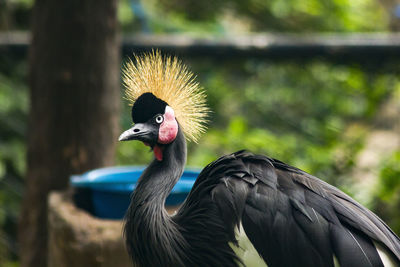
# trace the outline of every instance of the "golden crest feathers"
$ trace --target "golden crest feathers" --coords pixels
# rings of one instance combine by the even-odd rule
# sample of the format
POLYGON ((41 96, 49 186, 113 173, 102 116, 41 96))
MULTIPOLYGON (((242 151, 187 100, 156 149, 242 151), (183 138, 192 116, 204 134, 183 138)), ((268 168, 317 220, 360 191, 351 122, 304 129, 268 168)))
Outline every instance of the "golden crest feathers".
POLYGON ((195 80, 195 76, 188 69, 184 64, 175 57, 166 56, 162 56, 160 52, 157 50, 138 56, 135 55, 135 62, 129 59, 123 69, 123 81, 126 88, 126 99, 132 104, 144 93, 149 92, 153 94, 158 98, 164 101, 174 110, 176 118, 187 139, 196 142, 200 136, 206 129, 206 125, 209 109, 206 104, 206 95, 204 91, 195 80))

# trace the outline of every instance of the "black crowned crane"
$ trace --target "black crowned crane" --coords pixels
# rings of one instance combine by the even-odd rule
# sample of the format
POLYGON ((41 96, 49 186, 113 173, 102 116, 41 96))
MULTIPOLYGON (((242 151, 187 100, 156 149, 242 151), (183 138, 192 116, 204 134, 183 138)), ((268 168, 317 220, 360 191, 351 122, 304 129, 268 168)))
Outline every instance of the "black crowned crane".
POLYGON ((206 166, 200 174, 186 200, 174 216, 169 216, 164 208, 165 200, 183 172, 186 161, 186 138, 195 142, 204 128, 204 123, 208 110, 205 104, 205 94, 194 80, 193 75, 175 58, 161 56, 158 51, 136 57, 136 63, 129 62, 124 68, 124 79, 127 97, 132 103, 133 127, 121 134, 119 141, 138 140, 151 147, 156 157, 142 174, 132 195, 130 205, 125 217, 126 221, 124 231, 127 248, 135 266, 151 267, 166 266, 309 266, 363 266, 400 266, 400 240, 382 220, 340 190, 301 170, 272 158, 243 151, 224 156, 206 166))

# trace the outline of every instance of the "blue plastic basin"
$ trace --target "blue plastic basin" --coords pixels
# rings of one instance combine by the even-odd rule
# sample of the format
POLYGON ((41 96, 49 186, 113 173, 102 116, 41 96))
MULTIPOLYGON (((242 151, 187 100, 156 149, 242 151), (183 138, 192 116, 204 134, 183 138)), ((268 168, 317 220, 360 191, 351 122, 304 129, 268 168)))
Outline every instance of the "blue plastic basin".
MULTIPOLYGON (((139 167, 125 166, 123 167, 115 167, 103 168, 90 171, 81 175, 77 175, 71 176, 70 181, 71 185, 76 188, 74 198, 76 205, 88 211, 94 215, 101 218, 116 219, 122 219, 130 203, 130 196, 136 185, 138 179, 145 167, 139 167)), ((191 189, 199 173, 199 170, 189 169, 184 171, 183 175, 173 189, 166 201, 166 206, 175 206, 180 204, 184 201, 191 189)))

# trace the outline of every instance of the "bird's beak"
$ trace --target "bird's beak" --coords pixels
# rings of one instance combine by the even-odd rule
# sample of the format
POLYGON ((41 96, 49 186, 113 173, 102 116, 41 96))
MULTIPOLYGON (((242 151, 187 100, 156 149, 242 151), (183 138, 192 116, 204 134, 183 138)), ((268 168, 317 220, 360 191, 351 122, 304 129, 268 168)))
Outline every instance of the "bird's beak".
POLYGON ((155 138, 157 138, 157 130, 151 125, 144 123, 136 123, 133 127, 125 131, 120 135, 119 140, 119 141, 138 140, 145 142, 150 142, 155 138))
POLYGON ((125 131, 120 135, 118 140, 120 141, 124 141, 133 140, 135 136, 135 132, 133 131, 134 127, 131 128, 125 131))

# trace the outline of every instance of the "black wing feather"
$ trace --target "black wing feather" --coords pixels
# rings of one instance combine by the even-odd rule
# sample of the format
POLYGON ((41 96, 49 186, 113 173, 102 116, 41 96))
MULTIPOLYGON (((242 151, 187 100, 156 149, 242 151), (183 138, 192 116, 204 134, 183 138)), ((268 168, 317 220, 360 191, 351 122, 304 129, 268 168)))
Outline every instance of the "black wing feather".
POLYGON ((194 193, 197 187, 206 187, 210 190, 213 201, 216 205, 228 229, 230 238, 234 238, 234 229, 242 222, 244 230, 256 249, 269 266, 334 266, 333 256, 336 256, 341 266, 383 266, 382 262, 372 241, 380 243, 392 254, 400 266, 400 240, 381 219, 345 194, 336 188, 298 169, 277 160, 243 151, 239 151, 233 154, 225 156, 207 166, 200 175, 194 186, 194 193))

